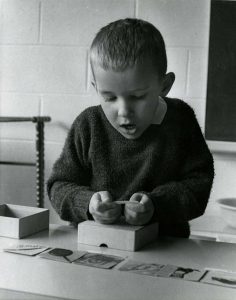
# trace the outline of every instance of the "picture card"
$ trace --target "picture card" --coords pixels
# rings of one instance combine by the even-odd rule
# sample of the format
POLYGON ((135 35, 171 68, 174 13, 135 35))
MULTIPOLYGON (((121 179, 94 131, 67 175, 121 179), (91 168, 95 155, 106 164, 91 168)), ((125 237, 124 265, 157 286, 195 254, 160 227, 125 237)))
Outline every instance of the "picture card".
POLYGON ((176 269, 168 276, 171 278, 181 279, 189 281, 200 281, 200 280, 204 275, 206 272, 206 270, 201 270, 192 268, 180 267, 176 267, 176 269))
POLYGON ((231 288, 236 288, 236 274, 235 272, 231 272, 214 270, 208 270, 205 276, 201 281, 203 283, 218 285, 231 288))
POLYGON ((43 258, 56 261, 68 263, 71 263, 87 253, 88 252, 82 251, 73 251, 68 249, 58 248, 50 248, 50 249, 40 254, 39 255, 40 258, 43 258))
POLYGON ((18 245, 3 249, 4 252, 6 252, 18 254, 24 255, 33 256, 37 255, 47 250, 49 248, 47 247, 38 245, 32 244, 34 245, 28 244, 22 244, 18 245))
POLYGON ((109 255, 97 253, 87 253, 72 263, 79 264, 94 267, 99 268, 108 269, 112 268, 124 260, 124 259, 125 258, 112 255, 109 255))
POLYGON ((167 264, 167 265, 164 266, 160 271, 158 275, 160 277, 168 278, 169 277, 175 272, 178 267, 176 266, 167 264))
POLYGON ((160 271, 166 266, 162 264, 150 263, 146 263, 135 261, 129 260, 129 261, 120 267, 119 270, 122 271, 130 272, 144 275, 157 277, 158 275, 159 277, 160 271))
POLYGON ((126 264, 122 265, 119 269, 121 271, 133 272, 134 273, 145 275, 157 277, 171 278, 175 278, 192 281, 198 281, 203 277, 206 272, 204 269, 204 271, 196 269, 180 267, 172 265, 168 265, 152 263, 145 263, 134 261, 128 261, 126 264))

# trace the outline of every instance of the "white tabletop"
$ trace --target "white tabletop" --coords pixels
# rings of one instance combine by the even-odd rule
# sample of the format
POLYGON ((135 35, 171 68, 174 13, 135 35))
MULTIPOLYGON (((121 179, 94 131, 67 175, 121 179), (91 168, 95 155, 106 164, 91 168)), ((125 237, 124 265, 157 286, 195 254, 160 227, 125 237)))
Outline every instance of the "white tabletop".
MULTIPOLYGON (((131 252, 81 245, 77 245, 77 229, 67 226, 51 225, 49 231, 44 231, 22 240, 17 240, 5 238, 0 238, 0 288, 2 292, 9 290, 40 295, 45 295, 45 300, 49 296, 66 299, 94 299, 99 300, 128 299, 162 299, 189 300, 200 299, 219 300, 236 299, 236 289, 226 288, 206 284, 175 279, 153 277, 118 271, 117 267, 111 270, 105 270, 79 265, 69 264, 38 258, 1 252, 3 248, 18 244, 36 243, 42 245, 67 248, 73 250, 77 249, 117 255, 143 262, 163 263, 195 268, 216 268, 236 272, 236 245, 197 240, 179 239, 163 239, 136 252, 131 252)), ((16 299, 20 299, 20 293, 15 293, 16 299)), ((39 295, 37 299, 41 299, 39 295)))

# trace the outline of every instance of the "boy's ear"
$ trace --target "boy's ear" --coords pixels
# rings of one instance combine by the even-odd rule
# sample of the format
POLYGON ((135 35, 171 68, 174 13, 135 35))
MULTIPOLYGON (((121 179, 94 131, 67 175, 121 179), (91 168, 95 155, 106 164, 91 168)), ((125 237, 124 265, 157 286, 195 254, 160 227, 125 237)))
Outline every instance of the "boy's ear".
POLYGON ((95 90, 97 91, 97 89, 96 85, 94 81, 91 81, 91 83, 95 90))
POLYGON ((170 73, 167 73, 163 79, 163 85, 162 90, 160 96, 165 97, 168 93, 170 90, 175 80, 175 74, 172 72, 168 72, 170 73))

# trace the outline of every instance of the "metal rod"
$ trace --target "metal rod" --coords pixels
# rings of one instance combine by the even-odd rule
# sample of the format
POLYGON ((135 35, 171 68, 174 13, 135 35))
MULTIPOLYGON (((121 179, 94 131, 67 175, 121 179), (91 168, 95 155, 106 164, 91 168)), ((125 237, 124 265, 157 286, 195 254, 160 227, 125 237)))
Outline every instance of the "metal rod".
POLYGON ((0 117, 0 122, 31 122, 36 123, 36 162, 35 164, 31 163, 19 162, 10 162, 6 161, 0 162, 0 164, 19 165, 32 166, 36 166, 36 192, 37 206, 40 207, 44 207, 44 122, 50 122, 52 117, 46 116, 23 117, 10 117, 6 116, 4 117, 0 117))
POLYGON ((4 117, 0 117, 0 122, 33 122, 35 123, 39 121, 46 122, 50 122, 51 120, 52 119, 48 116, 42 116, 26 117, 10 117, 6 116, 4 117))
POLYGON ((33 166, 37 165, 34 163, 22 162, 18 162, 4 161, 0 161, 0 164, 3 165, 14 165, 18 166, 16 165, 23 166, 33 166))
POLYGON ((44 207, 44 124, 41 120, 36 123, 36 185, 37 205, 39 207, 44 207))

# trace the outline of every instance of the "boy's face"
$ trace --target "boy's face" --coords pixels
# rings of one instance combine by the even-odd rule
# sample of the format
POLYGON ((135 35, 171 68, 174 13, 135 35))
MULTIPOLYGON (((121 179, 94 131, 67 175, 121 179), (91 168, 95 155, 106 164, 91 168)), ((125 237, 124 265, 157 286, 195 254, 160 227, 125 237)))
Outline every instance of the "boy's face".
POLYGON ((128 139, 135 139, 139 138, 152 122, 155 114, 163 87, 162 80, 159 79, 151 64, 137 64, 137 65, 122 72, 118 72, 111 70, 105 70, 96 64, 93 68, 96 89, 101 99, 101 105, 104 112, 111 125, 123 136, 128 139))

